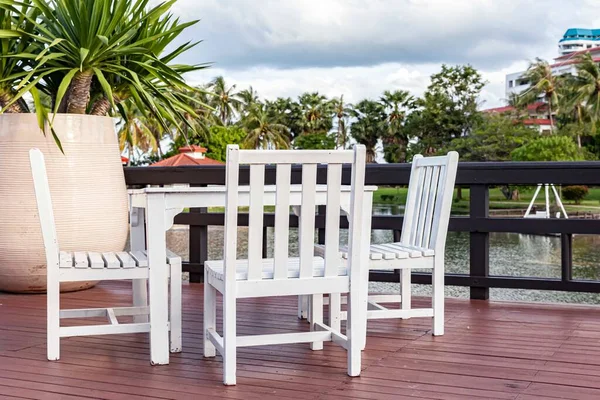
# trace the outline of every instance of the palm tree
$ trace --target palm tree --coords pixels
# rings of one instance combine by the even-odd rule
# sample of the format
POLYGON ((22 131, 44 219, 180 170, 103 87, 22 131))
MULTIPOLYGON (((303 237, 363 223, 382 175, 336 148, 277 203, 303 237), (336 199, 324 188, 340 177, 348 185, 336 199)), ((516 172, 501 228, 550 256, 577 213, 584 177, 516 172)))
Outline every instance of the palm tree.
POLYGON ((344 98, 342 94, 339 98, 334 98, 331 102, 333 109, 334 114, 337 119, 337 125, 336 146, 345 149, 347 145, 348 141, 348 129, 347 125, 348 119, 352 110, 352 105, 344 103, 344 98))
POLYGON ((121 104, 125 112, 124 114, 126 117, 121 120, 117 128, 118 130, 119 143, 121 151, 127 149, 128 161, 129 166, 135 155, 134 151, 136 148, 145 153, 149 151, 156 153, 160 151, 160 141, 156 124, 152 120, 147 120, 132 102, 126 102, 121 104))
POLYGON ((251 85, 248 89, 244 89, 237 93, 236 97, 240 100, 240 112, 243 114, 247 114, 252 106, 260 101, 259 100, 258 94, 251 85))
MULTIPOLYGON (((574 123, 576 127, 573 132, 577 139, 578 147, 582 149, 581 137, 586 128, 585 124, 591 121, 591 117, 587 106, 585 97, 581 95, 578 89, 581 87, 582 82, 577 76, 569 76, 565 78, 563 94, 561 98, 560 114, 565 122, 570 123, 574 123)), ((595 123, 592 123, 592 130, 595 129, 595 123)))
POLYGON ((366 160, 369 164, 375 162, 376 148, 378 141, 385 126, 386 120, 386 116, 384 107, 380 102, 365 99, 356 104, 353 109, 352 115, 358 120, 351 125, 351 135, 357 142, 366 146, 366 160))
POLYGON ((184 135, 186 142, 189 138, 191 133, 197 136, 204 141, 208 140, 210 126, 217 125, 222 125, 221 121, 214 113, 215 110, 209 105, 211 99, 211 95, 204 86, 199 86, 191 90, 182 89, 178 93, 179 97, 184 100, 187 106, 192 111, 183 113, 183 120, 178 122, 178 128, 175 135, 179 132, 184 135))
POLYGON ((525 92, 521 96, 522 101, 526 104, 533 104, 541 95, 548 105, 549 118, 551 123, 551 130, 554 131, 554 122, 553 113, 558 111, 560 89, 563 81, 563 77, 553 74, 552 68, 548 62, 537 58, 535 63, 531 64, 524 76, 530 83, 531 87, 525 92))
POLYGON ((270 118, 265 105, 261 103, 256 103, 249 111, 247 115, 242 122, 242 126, 247 131, 247 136, 244 142, 244 147, 255 149, 289 149, 289 130, 283 125, 274 121, 270 118))
POLYGON ((589 119, 592 123, 592 129, 595 129, 597 123, 600 119, 600 68, 589 53, 579 56, 579 64, 577 64, 577 76, 572 78, 572 87, 575 93, 572 105, 579 115, 578 121, 583 120, 583 112, 587 112, 589 119))
POLYGON ((218 76, 211 81, 208 86, 208 89, 212 90, 213 96, 209 104, 216 110, 218 116, 224 125, 229 125, 232 121, 236 114, 240 109, 242 103, 239 98, 237 93, 235 92, 236 86, 235 84, 228 87, 223 76, 218 76))
POLYGON ((398 90, 392 92, 386 90, 380 100, 384 107, 387 115, 387 133, 383 136, 384 144, 393 152, 386 152, 391 160, 387 161, 400 162, 405 162, 409 140, 407 133, 403 128, 407 112, 415 108, 414 97, 408 91, 398 90))
POLYGON ((311 93, 305 93, 299 96, 299 103, 302 110, 303 118, 303 127, 302 134, 320 133, 325 134, 331 130, 332 126, 332 117, 333 113, 331 103, 327 101, 327 97, 316 92, 311 93))

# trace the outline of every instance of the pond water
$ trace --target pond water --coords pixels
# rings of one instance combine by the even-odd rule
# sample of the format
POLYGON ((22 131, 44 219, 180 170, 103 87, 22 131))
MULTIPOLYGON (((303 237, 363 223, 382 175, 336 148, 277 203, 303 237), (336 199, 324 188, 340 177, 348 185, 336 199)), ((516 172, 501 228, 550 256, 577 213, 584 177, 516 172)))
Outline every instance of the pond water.
MULTIPOLYGON (((511 233, 490 233, 490 275, 560 278, 561 272, 561 248, 560 237, 517 234, 511 233)), ((600 235, 576 235, 573 240, 573 279, 600 280, 600 235)), ((512 289, 491 289, 490 296, 495 300, 558 302, 600 304, 600 295, 596 294, 512 289)), ((451 273, 469 273, 469 234, 465 232, 449 232, 446 245, 446 272, 451 273)), ((223 243, 223 227, 209 227, 209 259, 217 259, 222 257, 223 243)), ((187 254, 187 230, 183 232, 172 232, 169 247, 178 254, 187 254), (174 240, 174 236, 185 235, 179 240, 174 240), (181 250, 173 247, 178 247, 175 242, 181 242, 181 250)), ((392 231, 372 230, 372 243, 384 243, 392 241, 392 231)), ((393 215, 402 214, 401 208, 382 205, 374 207, 374 215, 393 215)), ((466 288, 447 286, 445 296, 468 298, 470 289, 466 288)), ((399 285, 391 283, 371 283, 371 291, 390 292, 399 290, 399 285)), ((238 257, 245 257, 247 250, 247 235, 245 229, 241 228, 238 243, 238 257)), ((290 255, 297 256, 298 244, 297 230, 291 230, 290 241, 290 255)), ((427 285, 414 285, 415 294, 429 294, 431 287, 427 285)), ((268 255, 273 256, 273 229, 268 228, 268 255)), ((340 243, 347 243, 347 231, 342 231, 340 243)))

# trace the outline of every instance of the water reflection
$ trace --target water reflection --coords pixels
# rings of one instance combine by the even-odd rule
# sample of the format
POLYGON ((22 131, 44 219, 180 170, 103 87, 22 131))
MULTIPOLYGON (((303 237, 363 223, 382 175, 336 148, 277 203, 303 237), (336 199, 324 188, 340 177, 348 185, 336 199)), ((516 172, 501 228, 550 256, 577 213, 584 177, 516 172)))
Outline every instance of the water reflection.
MULTIPOLYGON (((530 277, 561 278, 561 245, 559 237, 530 235, 507 233, 490 233, 490 274, 495 275, 530 277)), ((578 279, 600 280, 600 253, 597 249, 600 244, 600 236, 576 235, 573 241, 573 278, 578 279)), ((574 302, 600 304, 599 294, 571 293, 525 290, 491 289, 491 297, 496 300, 511 300, 557 302, 574 302)), ((469 273, 469 234, 465 232, 449 232, 446 245, 446 268, 448 273, 469 273)), ((223 227, 209 227, 209 259, 217 259, 222 257, 223 243, 223 227)), ((384 243, 392 241, 392 232, 387 230, 372 230, 372 243, 384 243)), ((394 206, 374 206, 374 213, 381 215, 396 215, 403 213, 402 207, 394 206)), ((245 257, 247 253, 247 230, 241 227, 238 242, 238 256, 245 257)), ((290 255, 298 256, 298 237, 296 229, 291 229, 289 243, 290 255)), ((468 297, 468 288, 446 287, 446 296, 468 297)), ((386 292, 399 289, 397 284, 371 283, 371 290, 386 292)), ((273 229, 268 228, 268 256, 273 256, 273 229)), ((430 293, 430 286, 414 285, 417 293, 426 294, 430 293)), ((347 231, 342 231, 340 241, 343 245, 347 243, 347 231)), ((188 244, 184 242, 182 247, 188 244)))

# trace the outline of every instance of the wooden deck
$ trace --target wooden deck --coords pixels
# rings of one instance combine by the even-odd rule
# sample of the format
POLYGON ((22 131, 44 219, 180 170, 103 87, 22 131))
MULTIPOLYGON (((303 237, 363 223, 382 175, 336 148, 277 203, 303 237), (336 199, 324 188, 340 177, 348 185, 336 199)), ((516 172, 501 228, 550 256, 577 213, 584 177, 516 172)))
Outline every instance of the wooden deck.
MULTIPOLYGON (((524 400, 545 399, 600 399, 600 307, 541 305, 458 300, 447 300, 446 336, 432 338, 427 319, 397 320, 370 322, 368 344, 363 356, 363 372, 360 378, 347 378, 345 351, 329 343, 323 351, 313 352, 305 345, 272 346, 240 349, 238 355, 238 385, 234 388, 221 386, 221 358, 203 360, 201 341, 202 313, 202 285, 184 285, 184 353, 173 355, 169 366, 153 367, 149 365, 148 337, 144 334, 62 339, 61 362, 48 362, 45 358, 45 295, 0 295, 0 398, 55 399, 95 398, 116 399, 346 399, 512 399, 524 400)), ((273 332, 307 328, 307 324, 296 319, 295 298, 241 301, 237 327, 246 334, 267 332, 257 321, 273 322, 273 332)), ((109 283, 87 291, 63 295, 63 307, 88 307, 106 303, 127 304, 131 291, 126 283, 109 283)), ((427 299, 416 299, 415 303, 426 303, 427 299)))

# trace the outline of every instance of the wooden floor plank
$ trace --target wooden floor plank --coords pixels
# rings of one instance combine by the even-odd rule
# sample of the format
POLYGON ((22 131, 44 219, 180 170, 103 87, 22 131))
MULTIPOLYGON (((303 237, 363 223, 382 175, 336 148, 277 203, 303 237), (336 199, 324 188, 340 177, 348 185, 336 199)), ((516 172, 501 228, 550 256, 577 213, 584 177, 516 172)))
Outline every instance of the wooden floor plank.
MULTIPOLYGON (((286 399, 366 399, 374 400, 417 399, 459 400, 470 399, 534 400, 567 399, 583 400, 600 398, 600 308, 591 306, 509 303, 447 299, 446 335, 431 337, 431 319, 369 321, 367 349, 363 352, 362 377, 350 378, 346 375, 346 352, 329 342, 322 351, 310 351, 307 345, 270 346, 238 349, 238 386, 223 387, 221 358, 204 359, 202 331, 202 284, 183 285, 183 353, 172 355, 170 366, 150 367, 148 335, 144 334, 68 338, 61 341, 61 361, 46 362, 45 296, 0 294, 0 399, 66 399, 83 398, 130 399, 247 399, 251 400, 286 399)), ((296 298, 288 297, 240 300, 238 314, 238 330, 240 334, 273 333, 308 330, 308 324, 296 318, 296 298)), ((131 285, 124 282, 110 282, 86 291, 62 294, 62 306, 68 308, 130 305, 131 285)), ((414 298, 415 307, 429 307, 430 299, 414 298)), ((71 319, 67 324, 90 323, 71 319)), ((222 322, 219 310, 218 328, 222 322)))

